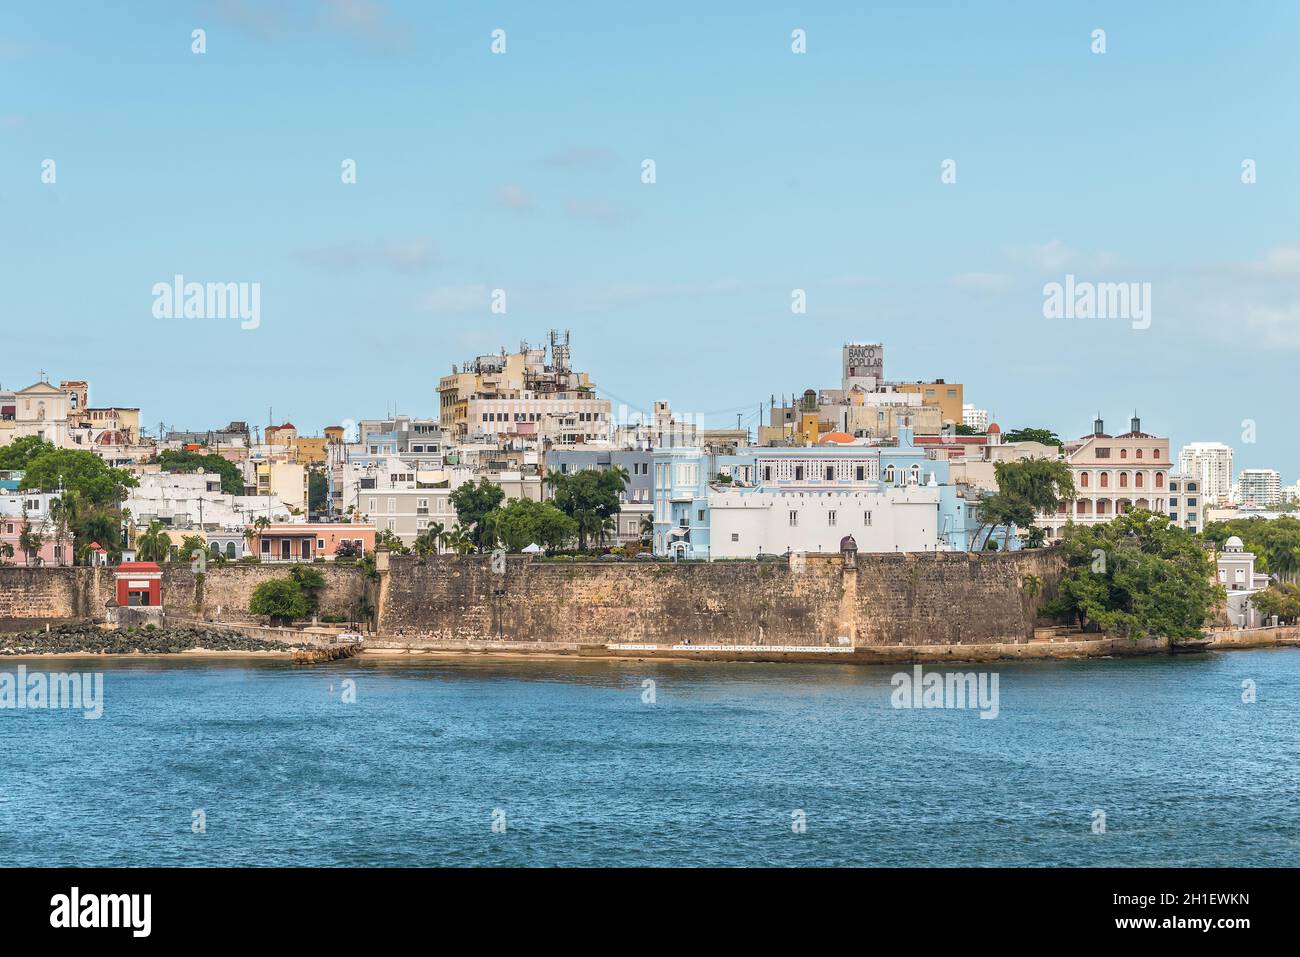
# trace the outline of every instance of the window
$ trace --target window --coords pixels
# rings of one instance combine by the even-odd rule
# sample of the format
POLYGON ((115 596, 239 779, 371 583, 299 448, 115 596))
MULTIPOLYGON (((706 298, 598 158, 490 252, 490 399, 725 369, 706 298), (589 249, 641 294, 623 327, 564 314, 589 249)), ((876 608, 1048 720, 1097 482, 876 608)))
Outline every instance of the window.
POLYGON ((1129 484, 1128 479, 1128 473, 1122 471, 1119 475, 1119 488, 1127 488, 1129 484))
POLYGON ((1089 488, 1089 473, 1084 472, 1080 474, 1080 488, 1089 488))
POLYGON ((869 527, 872 525, 872 515, 871 511, 866 511, 863 513, 864 517, 863 522, 864 526, 869 527))
POLYGON ((772 477, 772 471, 770 466, 764 466, 763 471, 763 477, 764 481, 770 481, 772 477))
POLYGON ((739 541, 739 533, 731 533, 731 542, 735 543, 739 541))
POLYGON ((270 541, 264 537, 261 541, 261 547, 260 549, 263 554, 269 555, 271 551, 270 541))
POLYGON ((1143 459, 1143 450, 1140 448, 1136 450, 1135 455, 1137 459, 1143 459))
POLYGON ((1188 507, 1195 507, 1197 504, 1197 499, 1193 497, 1189 497, 1185 500, 1188 507))
POLYGON ((883 479, 884 483, 893 483, 895 478, 894 467, 891 463, 885 469, 883 479))
POLYGON ((368 510, 371 512, 377 511, 377 498, 372 497, 368 499, 369 503, 368 510))
POLYGON ((1177 496, 1169 498, 1169 503, 1171 507, 1177 507, 1179 500, 1177 496))
POLYGON ((1100 488, 1109 488, 1109 473, 1103 472, 1100 475, 1100 488))
POLYGON ((1193 482, 1188 482, 1186 485, 1186 492, 1196 492, 1198 489, 1197 483, 1193 482))
POLYGON ((864 480, 865 474, 865 466, 857 466, 855 470, 855 479, 860 482, 864 480))
POLYGON ((1128 455, 1128 449, 1120 449, 1120 459, 1127 459, 1128 455))
POLYGON ((392 513, 396 511, 396 499, 393 497, 389 497, 387 501, 387 512, 392 513))
POLYGON ((324 551, 325 545, 325 540, 322 538, 317 540, 317 548, 324 551))
POLYGON ((834 466, 825 466, 825 481, 834 481, 834 466))
POLYGON ((1095 458, 1109 458, 1111 449, 1107 447, 1105 448, 1097 448, 1095 451, 1095 458))
POLYGON ((828 526, 835 526, 837 519, 837 512, 834 510, 830 510, 828 513, 828 526))
POLYGON ((804 466, 795 466, 795 481, 802 481, 804 477, 804 466))
POLYGON ((697 520, 702 523, 705 519, 705 510, 700 508, 697 512, 697 520))
POLYGON ((798 511, 791 510, 788 514, 788 522, 790 527, 798 527, 798 511))

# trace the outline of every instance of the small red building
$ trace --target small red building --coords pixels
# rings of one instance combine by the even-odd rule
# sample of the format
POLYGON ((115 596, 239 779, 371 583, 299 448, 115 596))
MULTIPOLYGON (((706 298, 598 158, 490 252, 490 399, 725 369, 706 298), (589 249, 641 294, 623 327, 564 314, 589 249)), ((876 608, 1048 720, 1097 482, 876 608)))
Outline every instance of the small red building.
POLYGON ((155 562, 124 562, 115 568, 116 599, 119 606, 161 606, 161 583, 162 571, 155 562))

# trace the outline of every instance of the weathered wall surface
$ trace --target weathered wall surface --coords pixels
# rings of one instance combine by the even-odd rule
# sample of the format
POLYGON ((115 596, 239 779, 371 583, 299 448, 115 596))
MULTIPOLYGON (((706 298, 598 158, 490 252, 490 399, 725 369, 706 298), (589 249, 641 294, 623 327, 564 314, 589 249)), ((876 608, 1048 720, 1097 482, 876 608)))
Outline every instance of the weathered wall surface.
MULTIPOLYGON (((260 583, 273 579, 289 577, 289 566, 282 564, 229 564, 221 566, 209 565, 203 576, 201 589, 196 587, 196 575, 186 563, 165 565, 162 589, 164 605, 169 612, 192 617, 218 617, 222 620, 255 622, 259 619, 248 612, 248 605, 253 592, 260 583), (202 608, 196 607, 196 600, 201 601, 202 608)), ((319 614, 324 615, 347 615, 364 590, 364 571, 358 566, 327 564, 315 564, 308 566, 320 572, 326 581, 326 589, 321 593, 319 614)))
MULTIPOLYGON (((449 640, 534 642, 759 645, 843 645, 845 639, 859 647, 941 645, 1029 641, 1038 605, 1055 591, 1060 562, 1053 550, 1018 553, 862 554, 854 567, 845 568, 838 557, 809 556, 801 571, 781 562, 649 563, 558 562, 511 556, 505 576, 493 574, 488 556, 392 557, 378 597, 380 637, 413 645, 449 640)), ((0 568, 0 619, 102 618, 113 589, 112 569, 70 568, 0 568)), ((257 584, 289 574, 286 565, 210 565, 200 586, 187 564, 164 565, 163 598, 166 611, 181 617, 254 623, 247 605, 257 584)), ((320 613, 346 615, 368 590, 364 572, 359 566, 313 565, 327 580, 320 613)))
POLYGON ((838 557, 810 557, 801 573, 783 563, 731 562, 664 564, 550 562, 511 557, 505 575, 492 574, 488 557, 393 558, 383 587, 379 626, 380 634, 416 645, 423 641, 481 640, 722 644, 831 645, 846 637, 858 646, 1027 641, 1032 635, 1036 608, 1053 592, 1060 572, 1055 551, 1006 554, 862 555, 853 570, 845 570, 838 557), (1027 586, 1027 575, 1040 584, 1027 586))
POLYGON ((75 618, 101 615, 112 588, 111 576, 102 569, 83 567, 29 567, 0 566, 0 621, 75 618))
MULTIPOLYGON (((75 618, 83 617, 103 619, 107 602, 116 595, 112 568, 0 567, 0 621, 75 618)), ((289 576, 289 566, 272 564, 208 566, 200 589, 196 588, 196 576, 185 563, 163 565, 162 600, 167 611, 186 617, 219 617, 232 621, 257 621, 246 609, 254 589, 263 581, 289 576)), ((365 590, 364 571, 357 566, 313 565, 325 578, 327 585, 321 596, 320 613, 346 615, 365 590)))
POLYGON ((998 642, 1019 643, 1032 637, 1036 613, 1045 599, 1054 595, 1061 571, 1057 551, 1040 549, 1008 553, 942 553, 876 554, 860 557, 856 595, 857 645, 898 645, 955 644, 998 642))

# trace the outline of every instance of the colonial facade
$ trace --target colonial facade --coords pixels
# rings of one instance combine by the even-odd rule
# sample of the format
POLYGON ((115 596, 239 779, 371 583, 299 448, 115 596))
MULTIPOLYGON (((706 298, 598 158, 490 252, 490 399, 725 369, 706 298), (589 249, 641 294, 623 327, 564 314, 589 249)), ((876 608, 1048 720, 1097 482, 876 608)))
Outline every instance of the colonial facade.
POLYGON ((1167 513, 1170 469, 1169 439, 1142 432, 1139 418, 1133 416, 1128 432, 1113 436, 1106 433, 1102 419, 1095 419, 1093 433, 1066 444, 1065 459, 1071 470, 1075 487, 1075 498, 1062 502, 1056 514, 1039 516, 1038 523, 1048 530, 1048 539, 1062 538, 1067 523, 1094 524, 1109 522, 1117 515, 1136 509, 1145 509, 1158 513, 1167 513))

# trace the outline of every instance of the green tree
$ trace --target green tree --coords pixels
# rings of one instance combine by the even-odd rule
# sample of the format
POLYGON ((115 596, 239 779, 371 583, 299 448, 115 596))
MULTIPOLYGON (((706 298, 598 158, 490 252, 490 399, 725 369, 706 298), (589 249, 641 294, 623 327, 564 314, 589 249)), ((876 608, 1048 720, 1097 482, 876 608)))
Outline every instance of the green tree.
POLYGON ((0 470, 25 470, 33 460, 44 454, 55 451, 55 445, 37 436, 22 436, 6 446, 0 447, 0 470))
POLYGON ((170 449, 158 454, 157 463, 163 471, 171 473, 177 472, 188 473, 197 472, 201 467, 205 472, 218 474, 221 479, 221 489, 223 493, 233 495, 242 495, 244 487, 243 473, 236 464, 215 453, 202 453, 170 449))
POLYGON ((510 552, 518 552, 532 543, 551 549, 562 547, 577 535, 578 527, 574 519, 566 515, 551 503, 516 498, 485 516, 484 520, 490 529, 495 540, 510 552))
POLYGON ((298 583, 290 577, 264 581, 256 587, 250 599, 249 609, 252 614, 269 616, 274 624, 287 624, 293 620, 306 617, 310 611, 307 599, 298 583))
POLYGON ((1247 601, 1265 618, 1277 616, 1281 624, 1293 623, 1300 618, 1300 585, 1286 582, 1276 582, 1264 591, 1251 595, 1247 601))
MULTIPOLYGON (((981 526, 972 542, 978 541, 985 528, 1006 527, 1004 541, 1009 542, 1014 528, 1031 529, 1037 513, 1055 513, 1062 501, 1071 499, 1075 491, 1070 467, 1064 461, 1056 459, 1026 459, 995 463, 995 472, 998 491, 981 499, 977 514, 981 526)), ((1042 536, 1034 536, 1041 545, 1042 536)))
POLYGON ((326 580, 320 571, 308 565, 299 564, 293 566, 290 570, 290 578, 298 585, 306 603, 307 613, 314 614, 319 610, 320 595, 326 587, 326 580))
POLYGON ((504 489, 482 477, 478 483, 466 482, 452 492, 450 496, 451 503, 456 512, 459 524, 475 549, 483 550, 492 546, 491 530, 484 525, 483 518, 498 507, 504 498, 504 489))
POLYGON ((329 481, 322 467, 313 467, 308 476, 308 507, 310 512, 321 513, 327 511, 329 492, 329 481))
POLYGON ((1063 449, 1064 445, 1062 441, 1055 432, 1047 429, 1026 427, 1002 433, 1002 442, 1006 443, 1017 442, 1036 442, 1046 445, 1051 445, 1063 449))
POLYGON ((1289 516, 1282 516, 1272 521, 1257 517, 1209 523, 1203 531, 1204 538, 1220 549, 1230 536, 1241 537, 1245 549, 1257 555, 1257 567, 1259 571, 1277 575, 1280 580, 1293 582, 1300 578, 1300 520, 1289 516))
POLYGON ((570 474, 562 474, 553 470, 548 472, 545 481, 551 487, 554 505, 577 522, 578 548, 585 551, 589 540, 603 541, 621 509, 620 496, 629 481, 628 471, 620 466, 608 470, 586 469, 570 474))
POLYGON ((170 556, 171 540, 164 525, 156 520, 151 522, 145 532, 141 533, 137 540, 137 556, 142 561, 167 562, 170 556))
POLYGON ((400 536, 393 531, 385 528, 377 533, 376 538, 376 544, 381 545, 389 549, 389 551, 398 554, 407 554, 411 551, 402 540, 400 536))
POLYGON ((46 539, 40 530, 34 528, 24 512, 18 543, 20 550, 24 553, 27 564, 32 565, 40 565, 43 561, 39 553, 46 539))
POLYGON ((1223 588, 1212 581, 1213 560, 1192 535, 1174 526, 1167 517, 1139 509, 1121 515, 1105 525, 1067 525, 1062 547, 1066 567, 1057 590, 1057 596, 1043 606, 1044 614, 1077 622, 1078 626, 1136 638, 1150 636, 1181 638, 1198 637, 1211 609, 1226 596, 1223 588))
POLYGON ((205 537, 201 535, 184 535, 177 551, 177 561, 193 561, 195 552, 207 552, 208 548, 205 537))

